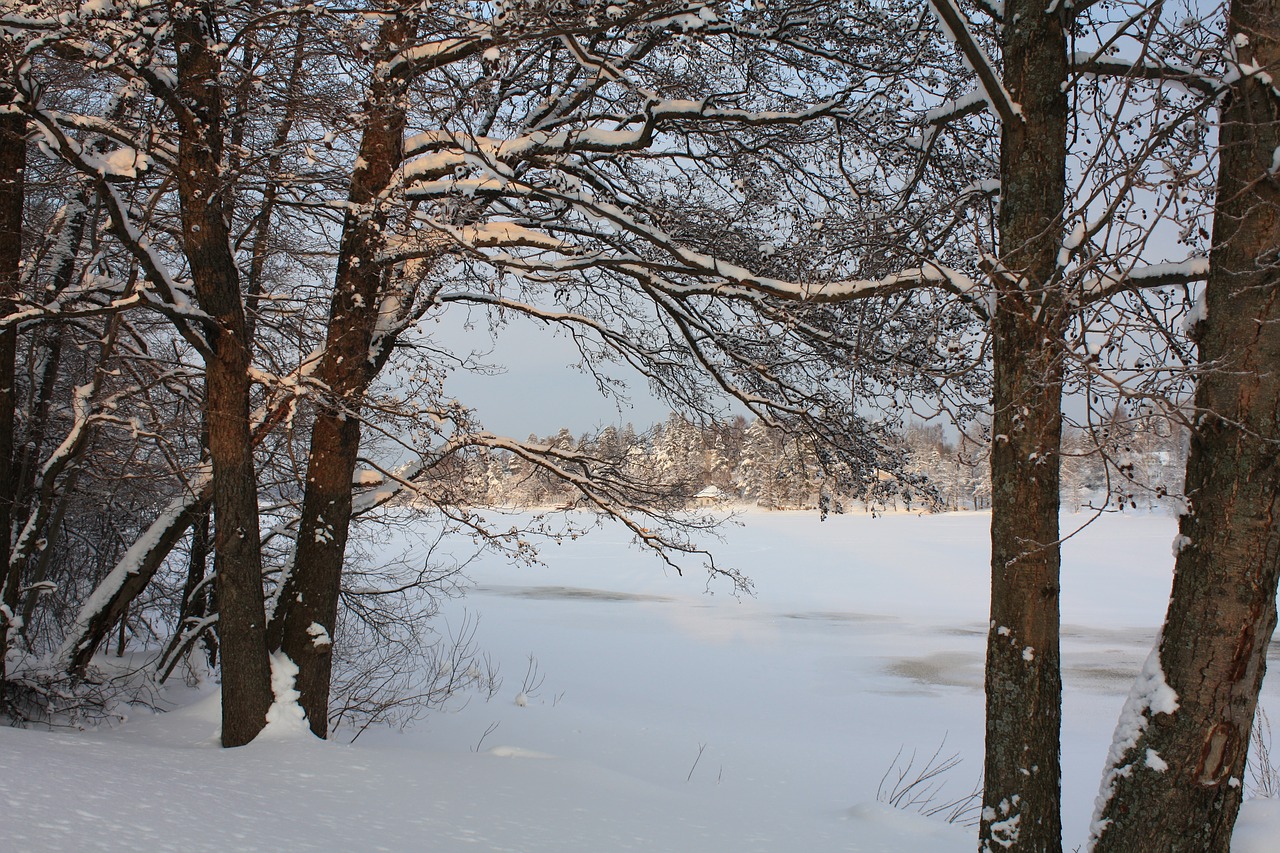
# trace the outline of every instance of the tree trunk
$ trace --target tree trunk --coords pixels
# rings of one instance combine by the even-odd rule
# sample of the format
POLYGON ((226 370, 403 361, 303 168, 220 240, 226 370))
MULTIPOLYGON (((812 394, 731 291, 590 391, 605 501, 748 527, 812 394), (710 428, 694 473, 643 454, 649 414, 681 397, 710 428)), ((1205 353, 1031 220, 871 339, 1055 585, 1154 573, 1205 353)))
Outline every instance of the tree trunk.
MULTIPOLYGON (((359 450, 361 430, 358 417, 367 387, 381 366, 382 354, 372 352, 384 287, 390 272, 374 260, 381 254, 383 230, 388 218, 388 203, 379 197, 391 182, 402 157, 405 117, 403 81, 380 75, 373 79, 365 109, 365 127, 349 194, 350 205, 344 224, 324 351, 314 376, 323 386, 312 434, 302 511, 293 566, 282 585, 273 616, 271 639, 299 668, 295 685, 313 733, 325 738, 332 669, 332 657, 342 573, 352 509, 352 480, 359 450)), ((405 44, 412 34, 409 22, 399 16, 383 25, 379 41, 381 54, 405 44)))
MULTIPOLYGON (((204 511, 192 526, 192 542, 189 557, 188 576, 183 595, 183 611, 176 627, 175 638, 183 632, 187 619, 203 620, 213 612, 213 598, 216 580, 208 577, 208 560, 211 543, 211 519, 207 503, 204 511)), ((217 640, 215 631, 202 632, 200 639, 208 665, 212 667, 217 664, 217 640)))
POLYGON ((986 746, 980 848, 985 851, 1060 851, 1060 754, 1061 678, 1059 668, 1059 476, 1061 429, 1063 302, 1056 262, 1061 243, 1065 177, 1067 55, 1061 13, 1048 10, 1057 3, 1023 0, 1006 3, 1003 52, 1005 86, 1021 109, 1022 121, 1004 122, 1001 157, 1000 266, 993 274, 998 299, 992 325, 994 363, 992 475, 992 590, 986 670, 986 746))
POLYGON ((257 487, 250 427, 250 348, 237 268, 231 249, 222 176, 222 93, 219 82, 220 62, 199 10, 175 16, 174 32, 177 51, 177 94, 183 108, 178 114, 181 127, 177 172, 184 246, 200 308, 213 319, 204 325, 208 348, 206 355, 206 414, 212 470, 215 525, 215 564, 221 649, 223 746, 235 746, 250 742, 265 725, 265 715, 272 701, 266 640, 257 487))
MULTIPOLYGON (((10 326, 0 331, 0 562, 4 575, 0 580, 0 702, 2 704, 6 673, 5 660, 15 623, 21 584, 20 565, 10 560, 14 508, 17 486, 13 465, 16 412, 16 358, 17 328, 10 326)), ((20 277, 22 222, 25 187, 25 149, 26 117, 19 113, 0 114, 0 315, 12 313, 18 293, 20 277)), ((7 106, 16 99, 16 92, 8 86, 0 86, 0 102, 7 106)), ((8 72, 7 56, 3 71, 8 72)))
POLYGON ((160 567, 189 527, 207 516, 212 489, 206 484, 198 484, 197 492, 176 498, 146 531, 125 553, 90 597, 67 636, 59 653, 59 666, 66 672, 82 676, 95 651, 103 643, 112 625, 118 621, 134 599, 147 587, 160 567))
MULTIPOLYGON (((65 333, 64 323, 47 322, 32 345, 28 420, 22 447, 15 449, 12 465, 15 498, 11 520, 28 517, 37 498, 37 474, 47 438, 55 390, 60 377, 65 333)), ((50 260, 50 285, 54 293, 63 293, 73 281, 88 215, 88 192, 82 188, 77 191, 65 209, 66 214, 52 238, 59 248, 50 260)), ((58 508, 45 528, 45 543, 35 563, 35 571, 26 585, 31 587, 44 581, 55 553, 63 516, 68 506, 72 484, 76 476, 73 470, 60 492, 58 508)), ((43 593, 40 589, 29 589, 22 604, 22 628, 25 636, 43 593)))
POLYGON ((1181 518, 1172 593, 1160 641, 1119 722, 1092 830, 1094 850, 1227 851, 1240 804, 1247 747, 1276 618, 1277 581, 1280 576, 1280 361, 1280 194, 1272 159, 1280 144, 1280 108, 1270 82, 1280 70, 1280 0, 1234 0, 1227 33, 1235 38, 1241 64, 1252 63, 1265 73, 1236 81, 1223 108, 1211 270, 1205 293, 1207 316, 1198 329, 1202 368, 1195 399, 1197 415, 1185 477, 1189 511, 1181 518))

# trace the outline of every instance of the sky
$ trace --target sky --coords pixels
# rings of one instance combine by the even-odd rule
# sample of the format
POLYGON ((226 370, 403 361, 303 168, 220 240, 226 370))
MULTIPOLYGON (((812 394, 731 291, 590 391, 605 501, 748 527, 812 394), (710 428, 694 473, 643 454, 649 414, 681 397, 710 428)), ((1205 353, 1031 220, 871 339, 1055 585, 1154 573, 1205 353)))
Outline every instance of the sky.
POLYGON ((567 336, 523 319, 515 319, 494 338, 482 320, 469 330, 462 312, 446 312, 439 322, 427 326, 433 341, 455 352, 480 352, 485 363, 504 366, 505 372, 490 376, 455 371, 447 386, 449 393, 474 410, 487 430, 521 439, 533 433, 543 437, 567 427, 576 435, 608 426, 631 423, 639 430, 666 419, 671 408, 651 394, 644 378, 613 365, 617 375, 628 383, 629 404, 602 397, 593 380, 576 366, 580 356, 567 336))

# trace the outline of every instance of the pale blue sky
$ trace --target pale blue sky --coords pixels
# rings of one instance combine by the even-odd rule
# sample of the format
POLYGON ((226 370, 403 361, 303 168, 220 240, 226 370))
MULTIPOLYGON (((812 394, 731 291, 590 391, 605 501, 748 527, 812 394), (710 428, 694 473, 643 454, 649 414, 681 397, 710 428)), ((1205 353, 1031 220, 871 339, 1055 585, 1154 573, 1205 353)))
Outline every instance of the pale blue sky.
POLYGON ((525 439, 531 432, 543 437, 566 427, 576 434, 610 425, 621 425, 631 421, 638 430, 666 419, 670 408, 651 394, 644 379, 616 365, 607 366, 627 382, 631 406, 619 409, 619 402, 602 397, 593 380, 575 366, 580 357, 568 337, 526 320, 516 319, 499 331, 495 341, 483 323, 467 330, 461 312, 426 327, 433 340, 455 352, 493 351, 483 359, 490 364, 506 366, 504 375, 486 376, 455 372, 448 384, 448 392, 476 411, 482 423, 491 431, 525 439))

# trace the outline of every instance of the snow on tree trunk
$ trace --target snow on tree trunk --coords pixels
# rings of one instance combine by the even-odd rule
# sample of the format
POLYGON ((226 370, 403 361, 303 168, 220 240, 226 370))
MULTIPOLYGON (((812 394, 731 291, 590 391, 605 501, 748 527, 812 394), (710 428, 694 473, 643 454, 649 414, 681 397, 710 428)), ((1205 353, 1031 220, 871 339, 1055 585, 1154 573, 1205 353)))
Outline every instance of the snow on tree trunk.
POLYGON ((1061 677, 1059 667, 1059 469, 1061 434, 1063 303, 1056 266, 1065 193, 1067 51, 1061 16, 1049 10, 1057 3, 1026 1, 1006 3, 1003 52, 1005 87, 1021 108, 1021 119, 1003 122, 1001 155, 1000 268, 991 273, 998 296, 992 327, 994 368, 992 472, 992 593, 986 669, 986 751, 980 846, 985 851, 1056 851, 1061 849, 1060 760, 1061 677))
POLYGON ((1158 650, 1158 665, 1176 698, 1176 709, 1145 715, 1140 733, 1126 748, 1113 748, 1091 833, 1092 850, 1228 851, 1240 803, 1247 747, 1276 618, 1277 579, 1280 575, 1280 466, 1276 447, 1280 437, 1280 277, 1275 248, 1280 245, 1280 189, 1277 185, 1275 152, 1280 149, 1280 105, 1271 81, 1280 70, 1280 0, 1235 1, 1231 6, 1228 31, 1239 72, 1224 103, 1220 136, 1220 170, 1205 318, 1197 329, 1202 367, 1195 399, 1196 415, 1185 479, 1189 510, 1180 520, 1173 588, 1158 650))

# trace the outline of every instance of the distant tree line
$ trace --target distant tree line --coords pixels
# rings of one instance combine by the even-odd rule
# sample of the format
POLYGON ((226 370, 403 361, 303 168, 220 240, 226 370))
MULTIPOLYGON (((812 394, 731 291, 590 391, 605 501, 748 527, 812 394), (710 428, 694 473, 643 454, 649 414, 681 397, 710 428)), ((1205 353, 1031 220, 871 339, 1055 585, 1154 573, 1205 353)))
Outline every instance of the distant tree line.
MULTIPOLYGON (((610 461, 632 477, 644 473, 665 485, 674 499, 688 508, 746 504, 774 510, 877 511, 896 509, 936 512, 990 509, 989 430, 980 424, 964 433, 935 424, 909 423, 886 439, 898 445, 905 464, 896 472, 881 471, 871 478, 855 478, 816 443, 741 415, 724 421, 698 424, 673 412, 665 422, 638 431, 631 423, 576 435, 566 428, 547 436, 530 435, 525 443, 610 461)), ((1165 418, 1113 418, 1097 429, 1068 428, 1063 439, 1062 502, 1067 510, 1181 508, 1188 440, 1185 426, 1165 418)), ((498 450, 475 455, 465 462, 461 480, 467 484, 459 499, 479 505, 521 508, 573 506, 581 496, 571 485, 510 452, 498 450)), ((367 487, 381 482, 371 471, 367 487)))

